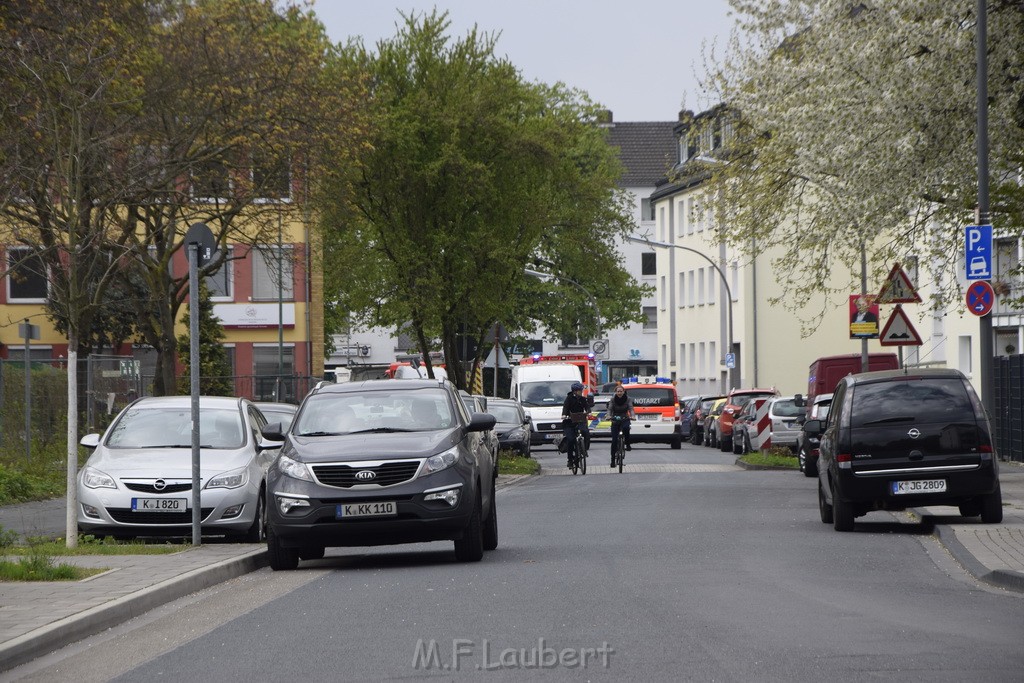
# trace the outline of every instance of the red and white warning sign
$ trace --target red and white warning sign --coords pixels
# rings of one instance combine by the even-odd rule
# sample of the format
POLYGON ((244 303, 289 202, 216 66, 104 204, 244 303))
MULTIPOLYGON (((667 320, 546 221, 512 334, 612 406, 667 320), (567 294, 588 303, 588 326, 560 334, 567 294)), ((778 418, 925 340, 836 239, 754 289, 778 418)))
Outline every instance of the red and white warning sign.
POLYGON ((897 305, 882 330, 879 337, 879 343, 884 346, 915 346, 923 344, 921 338, 900 305, 897 305))
POLYGON ((883 304, 914 303, 920 303, 922 300, 906 272, 902 269, 901 264, 896 263, 891 270, 877 297, 877 302, 883 304))

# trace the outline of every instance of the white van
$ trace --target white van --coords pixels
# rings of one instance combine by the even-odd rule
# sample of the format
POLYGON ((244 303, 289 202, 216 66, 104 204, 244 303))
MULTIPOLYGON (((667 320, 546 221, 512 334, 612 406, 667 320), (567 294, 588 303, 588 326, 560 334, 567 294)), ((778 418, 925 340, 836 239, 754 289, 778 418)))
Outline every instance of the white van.
POLYGON ((582 382, 582 376, 578 365, 563 363, 540 363, 536 364, 514 366, 512 370, 511 385, 512 398, 517 399, 531 418, 532 425, 531 444, 556 443, 556 437, 560 437, 562 432, 561 413, 562 406, 573 382, 582 382))
MULTIPOLYGON (((429 378, 426 366, 422 365, 416 368, 408 365, 401 365, 396 368, 394 377, 397 379, 425 379, 429 378)), ((434 378, 438 380, 449 379, 445 368, 433 366, 434 378)))

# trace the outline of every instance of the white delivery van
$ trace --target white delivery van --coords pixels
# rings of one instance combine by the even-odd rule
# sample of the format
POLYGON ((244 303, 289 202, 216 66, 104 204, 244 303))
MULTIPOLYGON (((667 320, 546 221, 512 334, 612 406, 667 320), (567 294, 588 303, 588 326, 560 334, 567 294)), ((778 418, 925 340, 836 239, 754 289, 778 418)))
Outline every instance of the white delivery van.
MULTIPOLYGON (((394 377, 397 379, 425 379, 429 378, 426 366, 422 365, 415 368, 408 365, 403 365, 396 368, 394 377)), ((433 366, 434 378, 438 380, 449 379, 446 370, 444 367, 433 366)))
POLYGON ((563 403, 573 382, 583 382, 579 366, 567 363, 539 363, 527 365, 520 365, 512 367, 511 386, 511 396, 519 401, 531 419, 533 429, 531 439, 532 444, 556 443, 562 432, 561 411, 563 403))

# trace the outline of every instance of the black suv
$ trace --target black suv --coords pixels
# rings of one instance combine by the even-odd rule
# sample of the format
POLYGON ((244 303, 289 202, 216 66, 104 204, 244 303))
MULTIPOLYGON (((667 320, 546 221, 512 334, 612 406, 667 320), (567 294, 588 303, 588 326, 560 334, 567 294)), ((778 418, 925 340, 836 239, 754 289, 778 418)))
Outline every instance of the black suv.
POLYGON ((275 434, 270 424, 263 436, 286 441, 267 474, 267 541, 270 565, 274 570, 294 569, 300 560, 323 558, 325 547, 382 545, 443 540, 452 540, 459 561, 480 561, 484 551, 497 548, 497 523, 495 499, 496 468, 484 435, 495 426, 495 417, 484 413, 470 414, 452 385, 446 380, 395 379, 321 385, 305 398, 287 434, 275 434))
POLYGON ((837 385, 826 421, 810 420, 803 427, 808 436, 820 434, 818 473, 818 495, 821 520, 839 531, 852 531, 855 518, 874 510, 903 510, 909 507, 940 505, 958 506, 961 516, 980 516, 984 523, 999 523, 1003 518, 998 469, 988 418, 977 396, 964 374, 952 369, 925 370, 872 372, 844 377, 837 385))

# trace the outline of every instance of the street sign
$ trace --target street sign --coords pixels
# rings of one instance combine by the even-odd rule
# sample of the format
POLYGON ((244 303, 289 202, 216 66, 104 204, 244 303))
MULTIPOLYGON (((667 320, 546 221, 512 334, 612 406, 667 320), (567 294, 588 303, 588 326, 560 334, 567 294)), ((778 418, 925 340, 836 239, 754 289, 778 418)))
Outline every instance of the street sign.
POLYGON ((989 280, 992 276, 992 225, 978 225, 965 227, 965 268, 967 280, 989 280))
POLYGON ((28 340, 40 340, 40 329, 38 325, 33 324, 25 322, 27 323, 19 323, 18 328, 18 333, 20 338, 28 340))
POLYGON ((735 368, 735 353, 725 353, 725 364, 726 368, 731 369, 735 368))
POLYGON ((902 269, 901 264, 896 263, 891 270, 876 300, 879 303, 885 304, 908 303, 920 303, 922 300, 906 272, 902 269))
POLYGON ((920 336, 901 307, 898 303, 882 330, 879 337, 879 343, 884 346, 918 346, 923 343, 920 336))
POLYGON ((190 226, 185 236, 184 241, 185 245, 197 244, 197 266, 201 267, 213 259, 213 255, 217 247, 217 242, 210 228, 205 223, 199 222, 190 226))
POLYGON ((968 286, 966 294, 966 302, 968 310, 975 315, 981 317, 990 313, 994 304, 994 290, 989 282, 983 280, 973 282, 968 286))

